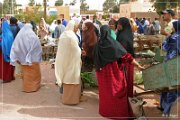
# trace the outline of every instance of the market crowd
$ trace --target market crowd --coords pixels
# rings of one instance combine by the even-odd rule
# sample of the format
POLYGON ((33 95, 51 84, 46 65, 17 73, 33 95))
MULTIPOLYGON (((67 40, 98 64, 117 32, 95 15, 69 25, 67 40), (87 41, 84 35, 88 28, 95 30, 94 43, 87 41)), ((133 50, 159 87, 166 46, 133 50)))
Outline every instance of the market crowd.
MULTIPOLYGON (((82 19, 79 17, 74 16, 71 20, 68 21, 64 19, 59 20, 54 20, 51 25, 46 24, 45 18, 40 18, 40 21, 38 25, 32 21, 28 21, 24 22, 18 21, 15 17, 11 17, 9 21, 7 18, 1 18, 0 35, 0 78, 3 84, 4 83, 10 82, 15 79, 18 75, 22 77, 22 90, 28 93, 37 91, 40 89, 41 79, 40 63, 42 62, 42 42, 48 39, 48 36, 50 36, 58 41, 58 48, 55 60, 55 75, 57 80, 56 83, 61 89, 62 98, 61 103, 69 105, 74 105, 79 104, 83 95, 83 90, 81 76, 80 76, 84 63, 88 61, 92 65, 96 72, 96 76, 98 81, 99 99, 99 114, 105 117, 113 119, 131 119, 135 118, 131 107, 128 98, 134 96, 133 93, 134 66, 143 71, 144 67, 135 60, 135 54, 133 45, 134 33, 148 35, 161 34, 166 36, 164 42, 162 43, 162 47, 166 53, 164 61, 177 57, 180 53, 180 21, 176 19, 175 14, 173 10, 164 10, 162 12, 163 18, 166 24, 165 28, 161 28, 158 18, 151 22, 150 20, 145 18, 141 19, 140 18, 130 19, 122 17, 117 20, 111 18, 107 25, 103 25, 95 18, 91 21, 88 16, 82 19)), ((172 103, 175 102, 179 95, 178 91, 171 92, 162 92, 161 95, 160 108, 163 112, 163 116, 168 117, 170 112, 172 103)))

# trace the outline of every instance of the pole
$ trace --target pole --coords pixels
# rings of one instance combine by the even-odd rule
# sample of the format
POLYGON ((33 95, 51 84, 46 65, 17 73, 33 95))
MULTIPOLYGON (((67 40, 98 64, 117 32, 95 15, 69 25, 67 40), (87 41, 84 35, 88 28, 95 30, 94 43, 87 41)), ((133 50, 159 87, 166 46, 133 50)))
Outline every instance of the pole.
POLYGON ((11 10, 12 12, 11 13, 13 17, 13 9, 14 11, 13 6, 14 8, 13 4, 13 0, 11 0, 11 4, 12 6, 11 10))
POLYGON ((47 0, 44 0, 44 18, 46 22, 46 10, 47 4, 47 0))

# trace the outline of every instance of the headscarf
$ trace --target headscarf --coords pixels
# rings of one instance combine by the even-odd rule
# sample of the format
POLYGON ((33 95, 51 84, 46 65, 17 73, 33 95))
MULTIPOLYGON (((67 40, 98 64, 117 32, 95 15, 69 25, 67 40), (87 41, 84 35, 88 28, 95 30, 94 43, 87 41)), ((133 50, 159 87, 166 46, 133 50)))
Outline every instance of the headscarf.
POLYGON ((117 27, 117 21, 114 19, 112 17, 108 24, 110 25, 114 25, 116 31, 117 27))
POLYGON ((19 28, 21 29, 24 25, 23 23, 19 21, 18 23, 17 23, 19 28))
POLYGON ((65 29, 65 31, 73 31, 74 30, 75 22, 74 20, 70 20, 68 24, 65 29))
POLYGON ((131 28, 130 23, 128 18, 123 17, 118 20, 118 24, 122 25, 122 30, 118 30, 117 35, 117 41, 119 41, 124 48, 125 48, 127 52, 131 54, 133 57, 134 55, 133 40, 134 36, 133 38, 133 33, 131 28))
POLYGON ((94 48, 94 46, 97 41, 97 36, 95 32, 95 27, 92 22, 87 22, 88 23, 85 23, 86 28, 87 26, 87 30, 84 30, 82 35, 83 37, 83 48, 86 52, 87 56, 91 58, 92 56, 92 51, 94 48))
POLYGON ((41 62, 42 49, 41 46, 40 41, 36 35, 33 31, 32 26, 31 24, 27 23, 27 25, 26 23, 22 29, 21 29, 16 37, 12 46, 10 57, 11 59, 11 64, 14 65, 15 65, 15 62, 18 61, 23 65, 32 65, 33 62, 41 62))
POLYGON ((55 21, 54 19, 50 26, 50 32, 54 33, 52 32, 54 32, 57 25, 56 23, 56 19, 55 21))
POLYGON ((70 84, 80 84, 80 80, 81 62, 81 50, 78 44, 79 41, 75 33, 74 32, 74 28, 76 24, 76 22, 72 20, 70 21, 69 21, 66 27, 64 32, 61 35, 59 39, 58 48, 56 56, 55 65, 55 74, 57 81, 58 85, 60 86, 63 84, 61 83, 70 84))
POLYGON ((40 26, 45 29, 47 29, 46 23, 44 19, 45 18, 41 18, 39 25, 40 26))
POLYGON ((33 31, 36 31, 37 29, 36 23, 34 21, 30 21, 30 22, 32 26, 33 31))
POLYGON ((11 33, 10 27, 7 21, 4 21, 2 24, 2 50, 4 59, 6 62, 10 62, 10 53, 14 38, 12 32, 11 33))
POLYGON ((95 46, 94 51, 94 63, 97 70, 103 67, 109 63, 113 62, 113 61, 117 60, 123 56, 126 52, 126 51, 121 44, 117 41, 113 40, 113 38, 111 36, 111 30, 107 25, 103 25, 100 29, 101 34, 100 39, 95 46))
POLYGON ((10 24, 17 25, 18 20, 14 17, 11 17, 10 20, 10 24))
MULTIPOLYGON (((75 33, 74 32, 74 28, 77 23, 73 20, 70 20, 67 25, 64 32, 62 34, 60 37, 61 40, 61 36, 63 37, 64 36, 68 36, 74 38, 74 37, 78 38, 77 37, 75 33)), ((78 43, 79 43, 79 40, 77 38, 78 43)))

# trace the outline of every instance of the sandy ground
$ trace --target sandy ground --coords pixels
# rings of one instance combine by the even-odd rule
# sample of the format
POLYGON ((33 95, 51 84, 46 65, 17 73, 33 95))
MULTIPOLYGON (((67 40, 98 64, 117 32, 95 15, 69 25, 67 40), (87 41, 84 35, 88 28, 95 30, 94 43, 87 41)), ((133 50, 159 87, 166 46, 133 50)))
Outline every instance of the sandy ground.
MULTIPOLYGON (((84 95, 87 99, 87 101, 82 102, 78 105, 72 106, 67 105, 63 105, 61 102, 61 96, 59 92, 59 87, 55 85, 55 80, 54 69, 51 69, 51 65, 45 62, 41 64, 42 78, 42 85, 41 89, 37 92, 31 93, 26 93, 22 92, 22 81, 21 79, 17 79, 9 83, 1 84, 0 87, 0 120, 56 120, 86 120, 84 119, 93 120, 106 120, 105 118, 101 117, 98 113, 98 92, 97 88, 86 88, 84 92, 84 95)), ((161 116, 162 113, 158 110, 157 109, 155 104, 159 99, 159 95, 157 94, 152 93, 150 94, 145 94, 140 96, 148 103, 144 106, 144 108, 146 116, 149 120, 155 120, 153 119, 160 120, 165 120, 161 116)), ((140 89, 136 87, 135 88, 138 94, 144 91, 140 89)))

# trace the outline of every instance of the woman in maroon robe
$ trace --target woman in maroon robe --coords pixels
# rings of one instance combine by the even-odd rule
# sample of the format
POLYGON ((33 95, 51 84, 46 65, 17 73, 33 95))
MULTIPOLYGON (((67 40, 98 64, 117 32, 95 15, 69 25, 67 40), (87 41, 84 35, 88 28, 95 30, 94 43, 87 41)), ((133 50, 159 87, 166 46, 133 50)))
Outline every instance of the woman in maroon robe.
POLYGON ((0 52, 0 78, 3 82, 4 83, 10 82, 10 81, 14 80, 14 68, 11 64, 10 66, 10 53, 13 41, 14 40, 13 35, 10 29, 10 27, 7 21, 4 21, 2 24, 2 40, 0 42, 0 49, 1 47, 0 52))
MULTIPOLYGON (((119 41, 124 48, 125 48, 128 53, 129 53, 134 57, 133 39, 133 34, 129 20, 130 19, 128 19, 124 17, 123 17, 118 20, 117 30, 118 28, 117 37, 117 41, 119 41)), ((134 65, 129 63, 125 63, 126 69, 126 74, 127 72, 126 76, 127 82, 128 91, 128 95, 129 97, 133 97, 133 87, 134 71, 134 65)))
MULTIPOLYGON (((124 119, 124 120, 128 119, 133 116, 133 114, 130 106, 128 101, 127 90, 127 85, 125 76, 124 71, 124 67, 122 63, 132 63, 136 65, 141 68, 142 68, 133 58, 130 54, 126 52, 126 51, 121 45, 118 41, 113 40, 111 36, 111 32, 110 28, 106 25, 103 25, 100 30, 101 32, 101 36, 99 41, 95 44, 93 56, 95 66, 96 70, 97 80, 98 78, 99 98, 99 113, 104 117, 110 118, 113 119, 124 119)), ((87 52, 88 54, 88 51, 84 51, 87 52)))

